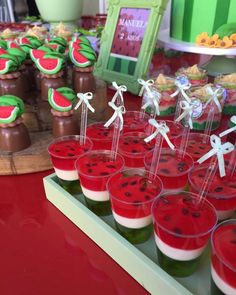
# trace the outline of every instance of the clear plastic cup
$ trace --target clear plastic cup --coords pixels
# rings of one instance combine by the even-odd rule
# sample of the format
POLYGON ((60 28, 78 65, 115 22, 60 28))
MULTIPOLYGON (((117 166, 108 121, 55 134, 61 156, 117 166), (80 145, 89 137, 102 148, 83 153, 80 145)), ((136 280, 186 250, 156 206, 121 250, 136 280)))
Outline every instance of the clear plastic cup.
MULTIPOLYGON (((236 208, 236 173, 231 179, 229 175, 231 170, 230 169, 226 171, 228 175, 225 177, 221 178, 218 170, 215 174, 211 184, 206 195, 207 200, 215 207, 217 214, 219 220, 223 220, 232 217, 236 208)), ((205 178, 206 172, 209 166, 208 164, 202 164, 197 166, 196 166, 190 171, 189 176, 190 190, 195 193, 199 192, 199 190, 202 186, 205 178)))
POLYGON ((113 129, 114 129, 112 125, 108 127, 104 127, 105 122, 97 122, 87 126, 86 135, 92 140, 93 144, 93 149, 96 150, 110 150, 112 145, 113 129))
POLYGON ((134 244, 142 243, 148 240, 153 231, 151 212, 151 206, 154 200, 162 191, 162 183, 159 177, 149 173, 144 169, 131 168, 133 169, 125 169, 113 175, 109 180, 107 184, 107 188, 109 192, 112 208, 112 212, 115 222, 117 231, 130 242, 134 244))
POLYGON ((211 240, 211 278, 212 276, 211 285, 211 295, 223 294, 232 295, 236 294, 236 219, 232 219, 221 223, 216 227, 212 233, 211 240))
POLYGON ((56 174, 59 180, 59 184, 67 191, 73 194, 76 194, 81 192, 78 175, 74 165, 77 158, 81 155, 91 150, 93 146, 92 141, 86 136, 84 143, 81 143, 81 138, 85 138, 78 135, 71 135, 69 136, 64 136, 56 139, 52 141, 48 148, 48 151, 51 157, 51 161, 53 165, 56 174))
POLYGON ((143 140, 148 136, 143 132, 129 132, 121 135, 119 143, 119 148, 118 150, 120 154, 124 157, 125 163, 125 167, 128 168, 144 168, 144 157, 147 152, 154 149, 155 143, 154 139, 151 142, 147 143, 143 140))
POLYGON ((123 118, 124 120, 123 129, 123 133, 130 132, 135 132, 133 131, 141 132, 145 132, 149 124, 148 120, 150 119, 150 116, 147 114, 143 112, 135 111, 128 111, 124 114, 123 118))
POLYGON ((214 208, 208 201, 204 199, 199 204, 199 198, 197 194, 186 192, 180 192, 176 193, 166 193, 157 198, 154 202, 152 208, 152 214, 154 221, 154 233, 157 250, 159 265, 168 273, 173 276, 180 277, 188 276, 195 272, 198 266, 200 258, 209 240, 211 232, 217 223, 217 216, 214 208))
MULTIPOLYGON (((194 163, 192 157, 187 153, 183 154, 180 150, 177 149, 173 150, 165 148, 161 150, 160 157, 158 165, 157 174, 163 182, 163 187, 164 191, 172 191, 174 192, 186 190, 188 189, 188 173, 192 168, 194 163)), ((153 151, 150 151, 145 155, 144 162, 146 170, 149 172, 150 168, 153 155, 153 151)))
MULTIPOLYGON (((167 134, 171 142, 174 143, 174 142, 177 137, 182 135, 184 131, 184 127, 180 123, 169 120, 165 120, 166 124, 169 128, 170 131, 167 134)), ((169 146, 164 138, 162 146, 164 148, 169 148, 169 146)), ((163 121, 161 120, 157 120, 158 123, 160 123, 163 121)))
POLYGON ((108 179, 115 173, 121 170, 124 166, 124 159, 120 154, 116 153, 116 159, 112 160, 113 153, 108 150, 93 150, 78 158, 75 164, 80 180, 81 187, 88 208, 96 214, 100 216, 103 216, 111 214, 111 210, 109 198, 109 194, 106 187, 108 179))

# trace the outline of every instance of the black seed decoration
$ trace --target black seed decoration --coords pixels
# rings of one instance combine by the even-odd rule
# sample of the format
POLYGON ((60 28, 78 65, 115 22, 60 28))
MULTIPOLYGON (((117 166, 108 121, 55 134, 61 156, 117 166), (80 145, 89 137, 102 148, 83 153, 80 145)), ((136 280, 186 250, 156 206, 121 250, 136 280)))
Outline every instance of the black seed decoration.
POLYGON ((133 140, 133 143, 138 144, 140 142, 137 140, 133 140))
POLYGON ((216 187, 214 191, 217 192, 221 192, 223 189, 223 187, 217 187, 217 189, 216 187))
POLYGON ((125 145, 129 145, 129 143, 127 142, 122 143, 125 145))
POLYGON ((204 175, 203 174, 199 174, 198 177, 200 178, 204 178, 204 175))
POLYGON ((106 176, 110 174, 107 172, 101 172, 100 175, 102 176, 106 176))
POLYGON ((140 201, 138 200, 134 200, 133 202, 133 206, 140 206, 140 201))
POLYGON ((137 181, 134 181, 130 182, 130 185, 136 185, 137 183, 137 181))
POLYGON ((121 186, 122 187, 126 187, 128 184, 128 182, 124 182, 126 183, 122 183, 121 186))
POLYGON ((107 168, 112 168, 110 169, 117 168, 113 165, 107 165, 107 168))
POLYGON ((178 167, 178 171, 180 172, 184 172, 185 171, 183 167, 178 167))
POLYGON ((60 152, 60 149, 55 149, 55 152, 60 152))
POLYGON ((92 169, 88 169, 88 173, 92 173, 94 171, 92 169))
POLYGON ((139 191, 140 190, 142 192, 143 192, 147 189, 144 187, 140 187, 139 191))
POLYGON ((137 150, 133 150, 130 152, 134 153, 138 153, 138 151, 137 150))
POLYGON ((202 215, 198 212, 193 212, 192 215, 194 218, 198 218, 202 215))
POLYGON ((92 163, 91 166, 93 166, 93 167, 98 165, 96 164, 98 163, 92 163))
POLYGON ((147 201, 151 199, 152 198, 148 195, 145 195, 144 197, 147 201))
POLYGON ((170 171, 168 169, 163 168, 159 170, 161 171, 160 172, 164 173, 165 174, 170 174, 170 171))
POLYGON ((225 160, 225 164, 228 165, 229 165, 229 160, 225 160))
POLYGON ((127 197, 130 197, 132 194, 130 192, 126 192, 123 194, 127 197))
POLYGON ((182 214, 187 215, 189 212, 190 211, 186 208, 182 208, 182 214))
POLYGON ((186 163, 184 162, 179 162, 178 165, 179 166, 181 167, 186 166, 186 163))
POLYGON ((205 150, 205 147, 201 146, 199 146, 199 149, 204 150, 205 150))
POLYGON ((75 149, 71 147, 70 149, 71 151, 75 151, 75 149))
POLYGON ((171 216, 170 215, 166 215, 166 217, 165 215, 163 219, 166 221, 170 221, 171 220, 171 216))
POLYGON ((104 134, 103 132, 104 136, 108 136, 108 132, 104 132, 104 134))
POLYGON ((229 242, 236 245, 236 240, 232 240, 229 242))
POLYGON ((173 227, 173 232, 175 232, 177 234, 182 234, 182 230, 179 228, 175 227, 174 229, 173 227))
POLYGON ((188 196, 183 198, 183 202, 186 203, 192 202, 192 197, 188 196))
POLYGON ((194 152, 195 155, 200 155, 200 153, 198 152, 194 152))
POLYGON ((67 156, 72 157, 76 155, 73 153, 68 153, 67 156))
POLYGON ((160 158, 159 162, 162 163, 168 162, 167 161, 167 159, 163 158, 160 158))
POLYGON ((85 148, 84 151, 86 152, 90 149, 87 148, 85 148))

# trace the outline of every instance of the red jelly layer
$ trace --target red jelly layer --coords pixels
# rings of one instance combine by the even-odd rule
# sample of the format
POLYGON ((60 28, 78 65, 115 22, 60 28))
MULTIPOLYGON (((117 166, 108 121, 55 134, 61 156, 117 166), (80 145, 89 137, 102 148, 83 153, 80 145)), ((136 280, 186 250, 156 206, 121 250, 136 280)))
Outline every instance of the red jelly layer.
POLYGON ((120 138, 119 145, 119 151, 122 155, 124 158, 126 167, 134 167, 132 168, 144 167, 144 157, 146 153, 154 148, 155 142, 152 140, 151 142, 147 143, 143 140, 148 136, 144 133, 138 132, 131 132, 133 133, 129 133, 123 134, 124 135, 120 138))
POLYGON ((97 191, 105 191, 107 182, 110 176, 124 167, 124 162, 123 158, 119 154, 113 162, 110 151, 107 151, 107 153, 100 151, 94 151, 84 155, 77 160, 76 164, 76 168, 77 168, 80 180, 82 186, 90 190, 97 191))
POLYGON ((88 126, 86 131, 86 135, 92 140, 93 144, 93 149, 96 150, 102 150, 107 149, 107 150, 111 149, 113 132, 113 127, 107 127, 109 128, 104 127, 104 123, 95 123, 88 126))
POLYGON ((54 167, 59 169, 66 170, 73 170, 75 169, 74 164, 76 159, 82 154, 89 151, 91 148, 91 142, 87 141, 86 140, 85 144, 80 144, 79 139, 78 141, 74 140, 66 140, 64 141, 60 141, 50 145, 48 150, 51 156, 51 160, 54 167))
MULTIPOLYGON (((161 179, 163 183, 163 187, 165 190, 170 189, 179 189, 183 188, 187 185, 188 179, 188 173, 193 165, 193 161, 191 157, 186 153, 182 158, 177 152, 166 149, 161 153, 158 166, 157 174, 161 179)), ((148 171, 151 165, 152 157, 153 153, 149 152, 145 158, 145 166, 148 171)))
MULTIPOLYGON (((216 210, 232 210, 236 209, 236 174, 234 174, 232 178, 228 176, 221 178, 218 171, 214 177, 208 191, 207 197, 208 201, 212 203, 216 210)), ((202 186, 208 167, 207 165, 200 165, 193 168, 194 169, 190 172, 189 179, 191 186, 191 190, 197 193, 202 186)))
POLYGON ((128 175, 125 171, 117 174, 113 176, 110 180, 108 184, 108 188, 112 205, 112 208, 114 212, 121 216, 129 218, 139 218, 147 216, 151 214, 151 207, 154 198, 158 196, 161 192, 162 188, 162 184, 159 178, 155 177, 151 182, 147 176, 138 175, 128 175))
POLYGON ((149 124, 148 121, 150 118, 150 116, 144 113, 136 111, 129 111, 127 112, 126 112, 123 118, 124 118, 123 133, 135 131, 144 132, 146 132, 145 131, 149 124))
POLYGON ((160 237, 162 241, 175 248, 192 250, 202 247, 206 244, 211 232, 217 221, 216 214, 212 206, 208 202, 204 201, 198 206, 196 202, 197 199, 192 197, 188 194, 171 194, 158 198, 153 207, 154 225, 155 233, 160 237))
POLYGON ((223 280, 236 289, 236 222, 233 223, 223 224, 216 229, 213 235, 212 244, 213 244, 212 257, 212 263, 215 270, 222 280, 223 280))
MULTIPOLYGON (((166 123, 169 129, 169 132, 167 134, 171 142, 174 144, 174 139, 183 134, 183 131, 184 129, 182 125, 176 122, 165 120, 166 123)), ((169 148, 169 146, 164 138, 163 141, 162 147, 165 148, 169 148)), ((163 122, 160 120, 161 121, 156 121, 159 123, 163 122)))

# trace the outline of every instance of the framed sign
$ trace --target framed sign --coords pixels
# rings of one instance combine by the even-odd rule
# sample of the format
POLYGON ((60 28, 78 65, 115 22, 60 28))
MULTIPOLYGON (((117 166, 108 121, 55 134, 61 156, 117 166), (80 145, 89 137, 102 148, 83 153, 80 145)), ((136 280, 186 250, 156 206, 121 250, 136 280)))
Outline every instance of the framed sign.
POLYGON ((163 13, 167 4, 168 0, 110 0, 109 3, 107 21, 102 35, 100 53, 95 68, 94 74, 104 80, 110 82, 116 81, 119 84, 125 84, 130 92, 137 94, 139 91, 139 86, 137 79, 141 78, 145 79, 156 43, 158 31, 163 13))

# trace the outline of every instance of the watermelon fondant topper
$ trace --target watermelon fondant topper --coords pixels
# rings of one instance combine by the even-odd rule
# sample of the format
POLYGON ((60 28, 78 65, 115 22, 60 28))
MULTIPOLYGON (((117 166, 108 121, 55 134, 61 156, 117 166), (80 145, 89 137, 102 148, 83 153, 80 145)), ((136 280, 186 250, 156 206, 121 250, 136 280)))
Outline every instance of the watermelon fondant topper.
POLYGON ((88 51, 83 49, 79 50, 78 50, 75 48, 71 49, 73 50, 69 50, 69 55, 72 62, 75 66, 80 67, 87 67, 91 66, 95 63, 96 59, 96 53, 93 51, 88 51))
POLYGON ((1 75, 10 73, 16 71, 18 68, 18 63, 17 63, 14 61, 13 60, 2 57, 4 55, 0 55, 0 73, 1 75))
POLYGON ((24 110, 24 105, 23 101, 19 98, 15 96, 11 95, 5 95, 0 97, 0 123, 4 124, 8 124, 14 122, 17 118, 23 114, 24 110))
POLYGON ((64 59, 60 58, 49 58, 43 57, 36 60, 35 64, 40 71, 45 74, 52 75, 52 74, 56 74, 62 70, 64 66, 64 59))
POLYGON ((73 107, 73 105, 72 101, 68 99, 68 98, 58 91, 56 89, 50 88, 48 92, 48 100, 51 107, 55 110, 61 112, 71 111, 73 107))

